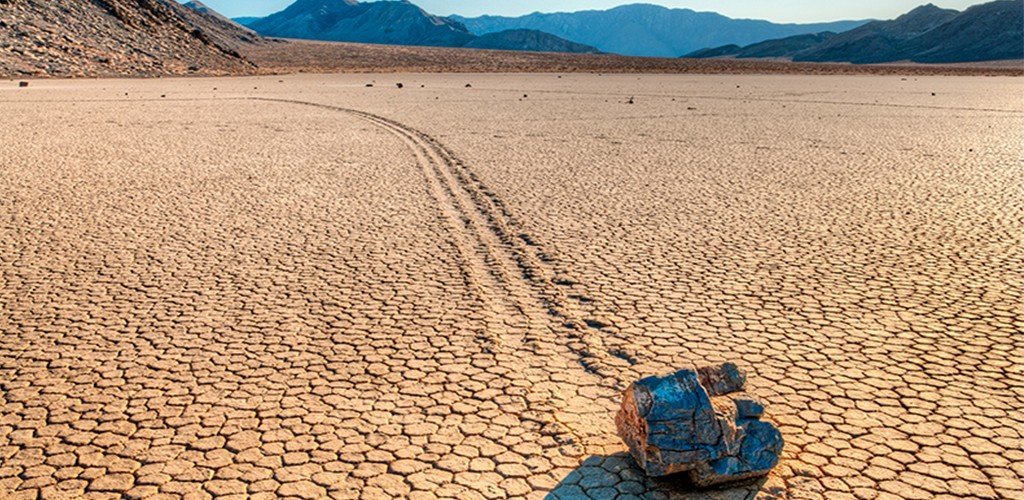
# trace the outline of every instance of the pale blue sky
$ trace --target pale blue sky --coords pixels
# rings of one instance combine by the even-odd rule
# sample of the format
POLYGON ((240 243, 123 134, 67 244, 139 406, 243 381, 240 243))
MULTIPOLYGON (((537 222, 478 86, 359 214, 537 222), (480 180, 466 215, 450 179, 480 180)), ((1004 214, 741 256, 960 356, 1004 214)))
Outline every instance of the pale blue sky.
MULTIPOLYGON (((675 0, 658 0, 643 2, 633 2, 628 0, 415 0, 413 2, 432 13, 440 15, 458 14, 471 17, 484 14, 507 15, 521 15, 536 11, 547 12, 604 9, 628 3, 654 3, 671 7, 689 8, 700 11, 714 11, 731 17, 765 19, 777 22, 817 22, 847 19, 890 19, 930 0, 675 0)), ((295 0, 200 0, 210 7, 230 17, 249 16, 262 16, 281 10, 291 4, 295 0)), ((961 10, 971 5, 985 2, 973 0, 931 0, 937 6, 961 10)))

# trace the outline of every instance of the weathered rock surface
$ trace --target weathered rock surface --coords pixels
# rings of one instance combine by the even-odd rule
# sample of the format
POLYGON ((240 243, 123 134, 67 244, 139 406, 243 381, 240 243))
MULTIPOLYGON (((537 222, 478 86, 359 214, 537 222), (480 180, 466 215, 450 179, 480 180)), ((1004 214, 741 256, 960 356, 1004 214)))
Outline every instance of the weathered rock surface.
POLYGON ((628 446, 632 455, 649 476, 662 476, 686 472, 697 486, 707 486, 766 475, 777 463, 783 444, 781 433, 773 424, 759 420, 765 411, 762 404, 742 394, 746 378, 736 365, 727 363, 717 366, 681 370, 665 377, 648 377, 633 384, 624 392, 620 410, 616 417, 618 433, 628 446))
POLYGON ((259 35, 228 20, 183 6, 172 0, 98 0, 92 1, 0 0, 0 77, 27 76, 143 76, 189 74, 216 75, 254 73, 256 68, 239 53, 238 47, 261 42, 259 35))

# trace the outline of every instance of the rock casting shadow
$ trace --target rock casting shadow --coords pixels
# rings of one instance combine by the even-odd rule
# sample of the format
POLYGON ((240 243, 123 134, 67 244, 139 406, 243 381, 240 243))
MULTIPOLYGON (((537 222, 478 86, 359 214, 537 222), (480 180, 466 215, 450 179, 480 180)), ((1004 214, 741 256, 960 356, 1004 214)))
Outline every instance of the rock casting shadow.
POLYGON ((766 477, 710 488, 700 488, 692 484, 686 474, 657 478, 649 478, 628 453, 623 452, 607 456, 591 456, 559 482, 545 498, 551 500, 573 500, 678 499, 720 499, 724 500, 758 498, 783 498, 785 492, 778 487, 766 487, 766 477))

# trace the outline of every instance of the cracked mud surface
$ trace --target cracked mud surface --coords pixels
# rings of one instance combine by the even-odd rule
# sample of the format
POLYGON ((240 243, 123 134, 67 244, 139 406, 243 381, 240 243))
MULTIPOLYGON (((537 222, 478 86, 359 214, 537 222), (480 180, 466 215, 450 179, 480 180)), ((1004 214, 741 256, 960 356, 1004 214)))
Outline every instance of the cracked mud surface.
POLYGON ((27 90, 0 82, 0 109, 5 117, 0 185, 0 497, 266 497, 334 498, 673 497, 925 498, 942 495, 1014 498, 1024 493, 1022 464, 1024 227, 1024 104, 1020 79, 994 78, 516 75, 336 75, 218 79, 33 82, 27 90), (624 455, 612 422, 619 390, 638 376, 668 372, 684 364, 727 361, 739 363, 786 439, 782 463, 766 480, 699 493, 675 481, 648 481, 624 455))

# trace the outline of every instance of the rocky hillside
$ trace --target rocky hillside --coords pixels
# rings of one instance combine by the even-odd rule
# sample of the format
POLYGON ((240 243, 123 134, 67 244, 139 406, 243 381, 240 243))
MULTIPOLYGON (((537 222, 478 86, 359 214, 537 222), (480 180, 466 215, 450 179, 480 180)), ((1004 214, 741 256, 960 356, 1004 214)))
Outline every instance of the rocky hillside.
POLYGON ((1024 59, 1024 0, 1004 0, 980 5, 969 8, 947 22, 916 37, 905 44, 906 57, 917 62, 932 63, 1024 59))
POLYGON ((544 32, 533 30, 508 30, 501 32, 488 34, 477 37, 463 47, 468 48, 506 50, 515 50, 541 52, 586 53, 599 53, 600 51, 594 47, 573 42, 544 32))
POLYGON ((254 72, 255 66, 238 54, 238 44, 255 42, 259 38, 232 22, 213 22, 212 16, 193 11, 172 0, 0 0, 0 76, 140 76, 190 74, 242 74, 254 72))
POLYGON ((900 60, 904 58, 904 45, 909 41, 953 19, 960 13, 955 10, 943 9, 930 4, 915 9, 891 21, 876 21, 841 34, 794 57, 794 59, 809 61, 837 61, 857 63, 876 63, 900 60))
POLYGON ((841 34, 822 33, 812 37, 793 37, 768 41, 744 47, 726 46, 698 51, 686 56, 696 58, 733 57, 738 58, 789 58, 796 61, 823 62, 880 63, 907 61, 923 63, 952 63, 1015 60, 1024 60, 1024 0, 1000 0, 971 7, 962 12, 939 8, 931 4, 919 7, 891 21, 876 21, 841 34))
POLYGON ((471 18, 452 16, 454 20, 461 22, 472 32, 480 35, 512 29, 527 29, 538 30, 580 43, 591 45, 604 52, 638 56, 677 57, 705 47, 715 47, 728 44, 744 45, 777 38, 824 31, 841 32, 862 25, 866 21, 845 21, 811 24, 779 24, 760 20, 734 19, 715 13, 694 11, 687 9, 671 9, 655 5, 633 4, 609 9, 562 13, 536 13, 518 17, 486 16, 471 18))

